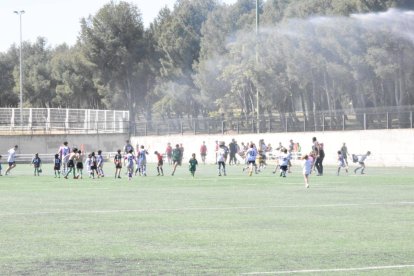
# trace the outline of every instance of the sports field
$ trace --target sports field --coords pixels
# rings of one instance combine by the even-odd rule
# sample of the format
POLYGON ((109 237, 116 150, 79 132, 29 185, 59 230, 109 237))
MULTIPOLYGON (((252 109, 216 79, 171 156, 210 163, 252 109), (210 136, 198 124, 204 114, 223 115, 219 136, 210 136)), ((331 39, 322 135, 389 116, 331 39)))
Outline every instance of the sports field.
POLYGON ((260 174, 250 177, 243 173, 240 166, 228 167, 228 176, 218 177, 214 165, 200 165, 194 180, 189 174, 187 166, 179 168, 174 177, 170 176, 171 168, 165 165, 166 177, 155 177, 155 165, 149 165, 149 176, 115 180, 112 176, 112 165, 106 164, 107 177, 99 179, 55 179, 52 175, 52 165, 45 165, 43 176, 33 177, 30 165, 18 165, 11 176, 0 176, 0 275, 20 274, 27 275, 160 275, 226 275, 285 274, 328 275, 414 275, 414 169, 367 168, 366 175, 335 176, 334 168, 327 168, 323 177, 311 176, 309 189, 305 189, 299 167, 285 179, 272 174, 270 167, 260 174))

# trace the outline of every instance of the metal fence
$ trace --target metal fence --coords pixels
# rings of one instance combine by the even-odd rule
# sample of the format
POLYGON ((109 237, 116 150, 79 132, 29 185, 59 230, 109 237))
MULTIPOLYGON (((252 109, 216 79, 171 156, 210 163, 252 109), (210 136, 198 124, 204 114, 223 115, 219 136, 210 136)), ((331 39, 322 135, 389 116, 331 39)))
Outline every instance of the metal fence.
POLYGON ((0 133, 4 134, 27 133, 52 133, 56 134, 63 133, 67 134, 74 133, 129 133, 129 111, 107 110, 77 109, 34 108, 26 108, 22 109, 22 118, 19 108, 0 108, 0 133))
POLYGON ((413 118, 414 106, 406 106, 397 108, 356 109, 326 112, 318 112, 306 114, 302 112, 289 113, 270 116, 261 116, 258 122, 257 117, 239 118, 181 118, 141 122, 136 123, 135 128, 132 132, 137 136, 168 135, 181 134, 236 134, 259 133, 302 132, 327 131, 366 130, 379 129, 390 129, 413 128, 413 118))

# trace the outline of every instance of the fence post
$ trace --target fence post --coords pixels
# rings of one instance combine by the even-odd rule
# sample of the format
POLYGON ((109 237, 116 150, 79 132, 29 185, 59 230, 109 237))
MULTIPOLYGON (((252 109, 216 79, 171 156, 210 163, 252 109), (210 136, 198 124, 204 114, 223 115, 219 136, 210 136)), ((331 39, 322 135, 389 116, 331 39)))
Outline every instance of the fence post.
POLYGON ((116 111, 113 111, 113 131, 115 134, 116 130, 116 111))
POLYGON ((226 122, 222 121, 222 135, 224 135, 225 129, 225 123, 226 122))
POLYGON ((287 134, 288 130, 288 122, 286 114, 285 115, 285 119, 284 117, 285 121, 285 131, 287 134))
POLYGON ((322 114, 322 130, 324 133, 325 129, 325 116, 323 112, 322 114))
POLYGON ((32 115, 33 116, 32 112, 33 112, 32 108, 29 108, 29 113, 28 126, 30 130, 32 127, 32 123, 33 119, 32 115))
POLYGON ((386 121, 387 127, 385 128, 389 129, 389 112, 386 112, 386 121))
POLYGON ((254 128, 255 123, 254 125, 254 119, 251 120, 252 130, 251 128, 252 133, 255 133, 254 128))
POLYGON ((344 132, 345 128, 345 116, 343 113, 342 118, 342 129, 344 132))
POLYGON ((306 131, 306 119, 304 116, 303 130, 305 133, 306 131))
POLYGON ((269 133, 271 133, 271 118, 269 118, 268 132, 269 133))
POLYGON ((364 130, 368 129, 365 127, 367 127, 366 124, 366 113, 363 114, 363 118, 364 130))
POLYGON ((47 108, 47 112, 46 125, 46 130, 48 131, 50 128, 51 127, 50 122, 50 108, 47 108))
POLYGON ((183 123, 181 118, 180 120, 180 131, 182 136, 184 131, 183 128, 183 123))
POLYGON ((412 129, 413 127, 413 113, 411 110, 410 115, 410 125, 412 129))
POLYGON ((146 121, 145 123, 144 129, 145 133, 145 136, 149 135, 148 134, 148 126, 146 121))
POLYGON ((196 126, 197 128, 196 120, 197 120, 196 118, 193 122, 194 130, 194 135, 198 134, 197 133, 196 126))
POLYGON ((239 122, 237 119, 237 126, 236 124, 237 130, 237 134, 240 134, 240 129, 239 122))

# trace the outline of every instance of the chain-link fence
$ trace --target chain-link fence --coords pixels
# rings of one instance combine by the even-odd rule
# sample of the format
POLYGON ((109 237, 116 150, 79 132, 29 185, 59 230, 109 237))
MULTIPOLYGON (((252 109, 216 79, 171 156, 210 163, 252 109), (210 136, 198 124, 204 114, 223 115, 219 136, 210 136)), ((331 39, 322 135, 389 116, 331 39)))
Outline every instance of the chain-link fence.
POLYGON ((325 131, 366 130, 379 129, 390 129, 413 128, 413 118, 414 106, 404 106, 406 107, 390 108, 357 109, 325 112, 306 113, 300 112, 281 114, 269 116, 260 116, 258 121, 257 117, 233 118, 181 118, 149 121, 136 123, 135 128, 132 133, 138 136, 185 134, 236 134, 259 133, 302 132, 325 131))
POLYGON ((36 108, 26 108, 22 109, 22 114, 19 108, 0 108, 0 133, 6 134, 21 133, 51 133, 55 134, 64 133, 129 133, 129 111, 107 110, 75 109, 36 108))

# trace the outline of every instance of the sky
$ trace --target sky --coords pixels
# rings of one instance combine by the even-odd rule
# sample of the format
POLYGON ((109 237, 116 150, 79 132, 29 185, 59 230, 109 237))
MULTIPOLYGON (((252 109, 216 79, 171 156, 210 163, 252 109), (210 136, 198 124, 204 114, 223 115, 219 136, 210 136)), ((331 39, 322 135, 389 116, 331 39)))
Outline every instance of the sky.
MULTIPOLYGON (((26 12, 22 15, 22 35, 23 41, 35 42, 38 36, 46 38, 48 45, 53 47, 60 44, 65 43, 72 46, 76 42, 80 29, 80 19, 89 15, 94 15, 102 6, 111 0, 0 0, 0 52, 6 52, 13 43, 20 44, 20 32, 19 15, 12 12, 23 10, 26 12)), ((125 0, 135 4, 140 9, 145 27, 149 25, 158 14, 159 10, 166 6, 172 9, 176 0, 125 0)), ((236 2, 236 0, 222 0, 222 2, 229 4, 236 2)))

